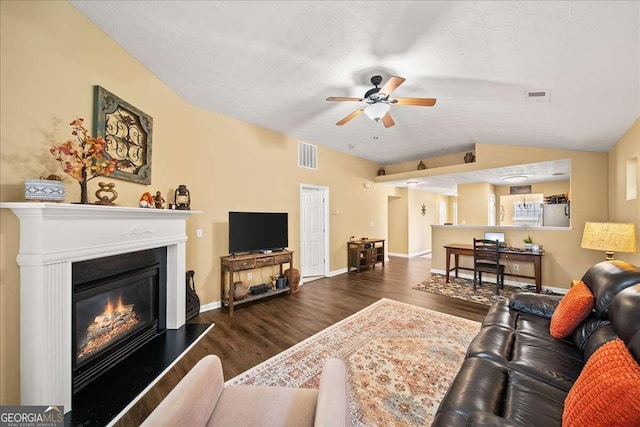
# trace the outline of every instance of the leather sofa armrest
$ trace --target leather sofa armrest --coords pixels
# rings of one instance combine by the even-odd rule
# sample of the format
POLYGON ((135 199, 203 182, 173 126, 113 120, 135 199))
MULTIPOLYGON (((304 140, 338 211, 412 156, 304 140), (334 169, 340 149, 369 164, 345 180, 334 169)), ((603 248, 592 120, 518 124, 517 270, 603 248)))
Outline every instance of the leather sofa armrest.
POLYGON ((346 373, 346 368, 342 360, 335 358, 330 358, 325 363, 321 376, 319 386, 314 426, 338 427, 342 426, 346 427, 351 425, 351 421, 349 400, 348 383, 346 373))
POLYGON ((484 411, 474 411, 469 414, 467 419, 466 426, 480 427, 524 427, 523 425, 517 422, 510 420, 508 420, 492 413, 484 411))
POLYGON ((182 425, 187 426, 203 426, 207 424, 224 388, 224 380, 221 362, 218 356, 208 355, 202 359, 193 367, 141 425, 145 427, 167 426, 165 427, 182 425))
POLYGON ((533 314, 540 317, 550 319, 557 306, 562 298, 562 296, 539 294, 527 292, 523 293, 518 293, 513 296, 509 302, 509 308, 522 312, 533 314))

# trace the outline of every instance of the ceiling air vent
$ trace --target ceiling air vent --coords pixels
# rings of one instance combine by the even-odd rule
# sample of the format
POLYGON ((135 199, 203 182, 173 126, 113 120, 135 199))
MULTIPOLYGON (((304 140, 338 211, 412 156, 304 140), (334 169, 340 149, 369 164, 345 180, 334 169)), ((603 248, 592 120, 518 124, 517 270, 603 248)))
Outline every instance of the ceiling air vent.
POLYGON ((300 141, 298 141, 298 165, 299 167, 317 170, 317 146, 300 141))
POLYGON ((535 91, 531 90, 532 91, 525 91, 525 100, 528 102, 549 102, 550 100, 550 91, 548 90, 539 90, 535 91))

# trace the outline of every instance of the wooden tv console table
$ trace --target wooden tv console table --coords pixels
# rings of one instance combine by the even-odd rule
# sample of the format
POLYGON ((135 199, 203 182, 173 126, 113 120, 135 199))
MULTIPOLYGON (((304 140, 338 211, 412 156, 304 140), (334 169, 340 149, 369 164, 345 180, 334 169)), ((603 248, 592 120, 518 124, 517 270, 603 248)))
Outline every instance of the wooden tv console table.
POLYGON ((233 315, 234 306, 241 304, 284 293, 291 293, 291 288, 290 284, 293 283, 293 251, 285 250, 279 252, 235 255, 230 255, 221 257, 221 307, 228 306, 230 315, 233 315), (272 266, 279 265, 280 276, 283 274, 283 264, 289 264, 289 270, 288 285, 282 289, 271 289, 267 292, 255 295, 247 294, 247 296, 240 300, 234 301, 233 277, 233 273, 245 270, 249 270, 272 266), (226 275, 228 278, 229 289, 227 297, 225 294, 226 275))

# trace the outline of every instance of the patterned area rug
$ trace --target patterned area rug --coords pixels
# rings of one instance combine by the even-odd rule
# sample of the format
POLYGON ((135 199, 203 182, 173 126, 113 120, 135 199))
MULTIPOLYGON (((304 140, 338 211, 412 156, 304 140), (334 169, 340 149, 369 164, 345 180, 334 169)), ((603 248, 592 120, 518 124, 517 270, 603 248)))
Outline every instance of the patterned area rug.
POLYGON ((483 304, 489 305, 498 300, 507 299, 516 293, 527 291, 517 287, 505 285, 497 297, 495 291, 496 287, 495 283, 485 283, 478 285, 476 290, 473 289, 473 281, 471 280, 450 276, 450 282, 446 284, 446 279, 444 275, 432 274, 432 276, 414 287, 414 289, 483 304))
POLYGON ((227 382, 234 385, 246 384, 312 388, 317 388, 324 360, 332 356, 343 360, 347 367, 349 382, 352 426, 423 426, 431 423, 440 402, 462 363, 467 347, 480 328, 480 323, 387 299, 382 299, 227 382))

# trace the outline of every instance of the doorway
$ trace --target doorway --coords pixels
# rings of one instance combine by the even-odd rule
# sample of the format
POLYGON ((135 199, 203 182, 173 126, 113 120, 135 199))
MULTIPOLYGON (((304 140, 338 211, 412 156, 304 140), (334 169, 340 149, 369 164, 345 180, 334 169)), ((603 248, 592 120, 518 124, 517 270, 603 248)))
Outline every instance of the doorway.
POLYGON ((329 219, 328 210, 329 188, 325 187, 301 184, 300 191, 300 247, 301 277, 305 278, 320 277, 328 275, 327 266, 329 265, 328 242, 329 219))

